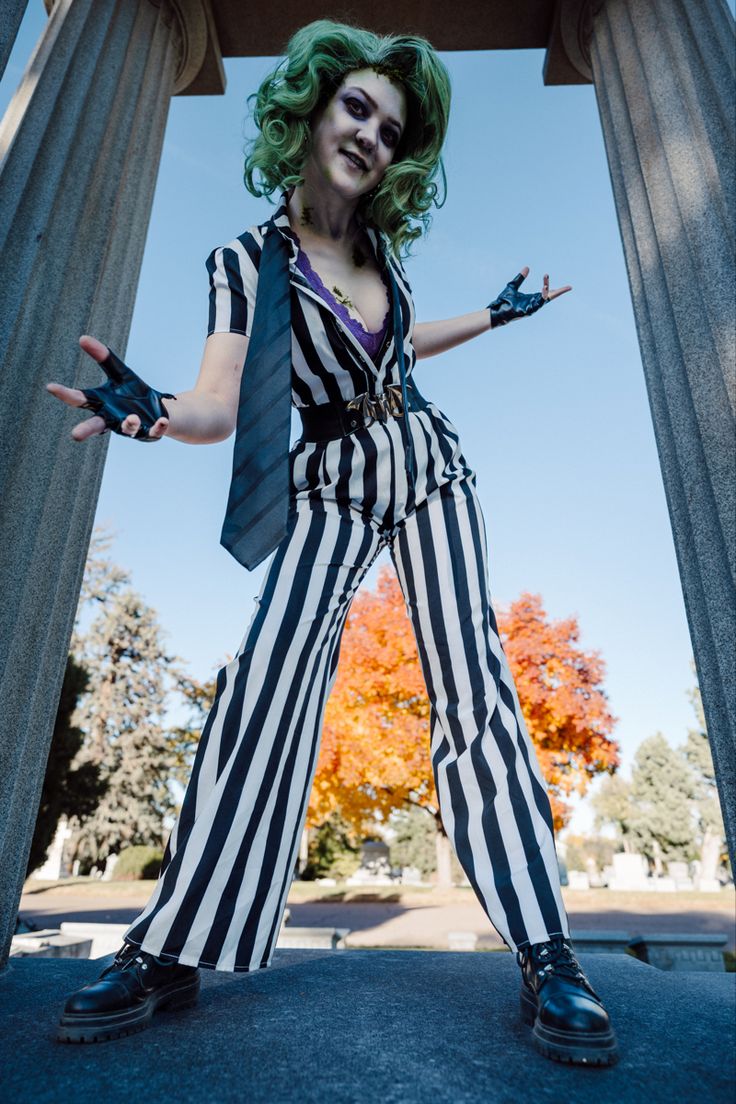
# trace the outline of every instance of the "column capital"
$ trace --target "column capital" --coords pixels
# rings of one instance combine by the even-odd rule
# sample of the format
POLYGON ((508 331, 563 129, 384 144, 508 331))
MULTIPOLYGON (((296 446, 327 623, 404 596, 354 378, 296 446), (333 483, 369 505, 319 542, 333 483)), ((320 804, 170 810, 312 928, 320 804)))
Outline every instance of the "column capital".
MULTIPOLYGON (((151 5, 160 10, 167 25, 173 20, 178 28, 179 57, 172 95, 207 95, 224 93, 226 82, 220 46, 211 6, 211 0, 147 0, 151 5)), ((50 14, 56 0, 44 0, 46 11, 50 14)))
POLYGON ((603 6, 606 0, 556 0, 546 52, 543 73, 545 85, 556 85, 593 83, 590 52, 590 45, 595 15, 603 6))
MULTIPOLYGON (((210 7, 210 0, 163 0, 164 3, 170 3, 176 20, 179 25, 179 38, 181 49, 177 74, 174 78, 173 95, 177 96, 189 89, 201 72, 204 64, 210 37, 210 23, 215 34, 210 7)), ((220 60, 220 45, 217 44, 217 56, 220 60)), ((152 4, 157 0, 150 0, 152 4)))

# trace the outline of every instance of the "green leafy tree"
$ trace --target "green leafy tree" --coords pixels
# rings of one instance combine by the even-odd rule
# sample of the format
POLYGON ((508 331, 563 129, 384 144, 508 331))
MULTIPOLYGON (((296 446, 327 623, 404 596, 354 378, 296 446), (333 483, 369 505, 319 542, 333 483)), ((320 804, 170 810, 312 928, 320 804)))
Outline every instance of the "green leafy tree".
POLYGON ((175 811, 175 802, 168 784, 182 765, 176 737, 166 729, 165 714, 170 693, 182 679, 176 658, 167 651, 155 611, 130 587, 128 575, 104 557, 111 537, 98 532, 94 538, 82 590, 82 599, 74 639, 75 651, 89 674, 89 686, 75 713, 73 722, 84 732, 84 741, 75 758, 74 768, 92 764, 108 788, 92 814, 73 819, 73 852, 84 870, 131 845, 163 846, 166 833, 164 819, 175 811), (92 609, 92 620, 80 628, 88 606, 92 609))
POLYGON ((333 811, 321 825, 310 831, 307 863, 301 874, 302 880, 314 880, 321 877, 332 877, 338 880, 347 878, 357 870, 360 864, 361 852, 361 844, 348 823, 338 811, 333 811))
POLYGON ((693 775, 682 755, 670 745, 660 732, 642 742, 637 750, 632 774, 631 795, 635 810, 631 826, 631 834, 638 850, 653 862, 656 875, 663 873, 663 860, 687 860, 695 855, 695 828, 692 813, 692 802, 695 790, 693 775))
POLYGON ((29 874, 43 864, 60 820, 62 816, 82 818, 92 814, 104 794, 107 783, 101 779, 99 767, 92 763, 86 763, 72 770, 72 763, 83 743, 83 734, 80 728, 72 724, 72 717, 79 698, 86 689, 89 679, 87 672, 70 655, 67 661, 49 753, 27 868, 29 874))
POLYGON ((568 871, 576 871, 589 872, 593 865, 599 871, 611 863, 614 852, 618 850, 617 841, 601 836, 590 836, 567 833, 564 839, 566 864, 568 871))
POLYGON ((436 835, 437 831, 435 818, 425 808, 415 805, 408 805, 390 814, 389 823, 396 833, 390 844, 391 866, 416 867, 425 879, 434 874, 437 867, 436 835))
POLYGON ((591 797, 591 806, 594 812, 594 824, 597 830, 606 825, 611 825, 615 829, 617 842, 625 852, 635 851, 633 832, 633 825, 636 813, 632 798, 631 783, 617 774, 605 777, 597 793, 591 797))
POLYGON ((191 676, 178 673, 177 678, 177 690, 181 694, 189 709, 189 716, 185 723, 173 728, 169 736, 169 742, 172 755, 171 778, 186 786, 190 775, 192 763, 206 719, 216 695, 216 676, 202 683, 191 676))
MULTIPOLYGON (((103 604, 112 595, 118 592, 131 582, 130 574, 111 560, 107 554, 113 539, 113 534, 103 526, 96 526, 92 533, 81 587, 74 628, 73 645, 79 641, 80 625, 85 613, 96 606, 103 604)), ((72 651, 77 651, 73 646, 72 651)))
POLYGON ((699 687, 696 685, 689 695, 697 719, 697 727, 689 730, 686 742, 680 749, 691 769, 694 781, 694 805, 697 817, 696 826, 696 839, 701 864, 700 877, 706 879, 715 879, 722 860, 727 858, 725 843, 725 832, 713 763, 699 687))

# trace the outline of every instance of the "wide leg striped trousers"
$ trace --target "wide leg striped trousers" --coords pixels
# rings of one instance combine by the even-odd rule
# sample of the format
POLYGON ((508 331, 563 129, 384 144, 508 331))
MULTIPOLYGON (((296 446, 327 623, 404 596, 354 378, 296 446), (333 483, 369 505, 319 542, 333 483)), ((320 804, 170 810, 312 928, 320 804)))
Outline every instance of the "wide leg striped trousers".
POLYGON ((430 403, 409 415, 419 474, 413 491, 406 486, 401 435, 394 419, 373 425, 341 440, 297 445, 291 455, 292 497, 288 533, 270 561, 249 627, 234 658, 218 673, 216 697, 201 736, 179 819, 172 830, 154 895, 123 937, 148 952, 190 965, 245 972, 270 965, 290 885, 317 761, 325 706, 336 675, 341 634, 353 596, 381 548, 389 547, 412 621, 431 706, 430 752, 443 823, 460 862, 492 924, 512 950, 570 932, 561 895, 550 804, 499 636, 490 598, 485 528, 475 489, 475 475, 462 456, 456 430, 438 408, 430 403))

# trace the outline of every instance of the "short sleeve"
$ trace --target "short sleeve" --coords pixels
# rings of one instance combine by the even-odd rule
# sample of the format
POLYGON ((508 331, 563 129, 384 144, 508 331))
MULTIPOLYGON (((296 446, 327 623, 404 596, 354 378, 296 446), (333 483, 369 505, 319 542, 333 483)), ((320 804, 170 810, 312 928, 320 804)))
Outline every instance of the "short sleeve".
POLYGON ((220 332, 234 332, 250 337, 256 298, 260 249, 251 233, 247 232, 225 246, 216 248, 211 252, 206 261, 210 287, 209 298, 209 311, 207 336, 220 332))

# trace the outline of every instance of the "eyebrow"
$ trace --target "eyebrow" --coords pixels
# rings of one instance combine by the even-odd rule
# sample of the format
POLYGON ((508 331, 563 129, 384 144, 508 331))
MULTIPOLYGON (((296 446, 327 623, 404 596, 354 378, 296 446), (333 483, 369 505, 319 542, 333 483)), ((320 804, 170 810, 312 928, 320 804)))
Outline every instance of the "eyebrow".
MULTIPOLYGON (((360 86, 350 86, 344 91, 354 90, 359 91, 368 101, 375 111, 377 108, 377 104, 375 100, 360 86)), ((392 117, 387 117, 387 122, 394 124, 398 129, 400 134, 402 133, 403 129, 399 121, 392 117)))

